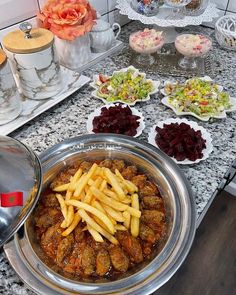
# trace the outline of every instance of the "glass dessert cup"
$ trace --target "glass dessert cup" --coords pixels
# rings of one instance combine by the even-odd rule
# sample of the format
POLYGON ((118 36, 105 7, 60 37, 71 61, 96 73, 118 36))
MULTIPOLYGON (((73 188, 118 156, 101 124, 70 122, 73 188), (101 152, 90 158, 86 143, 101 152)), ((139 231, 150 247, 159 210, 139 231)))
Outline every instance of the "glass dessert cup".
POLYGON ((198 67, 198 59, 206 57, 207 54, 212 47, 212 41, 209 37, 201 35, 195 34, 181 34, 176 38, 175 42, 175 46, 178 52, 184 56, 184 57, 180 59, 178 63, 181 68, 186 70, 190 70, 195 69, 198 67))
POLYGON ((162 43, 155 47, 149 49, 143 50, 139 50, 136 48, 132 47, 131 43, 130 46, 135 52, 139 53, 139 55, 137 55, 136 59, 139 64, 147 66, 151 65, 155 62, 155 58, 151 55, 161 49, 164 44, 164 40, 162 43))
POLYGON ((184 18, 184 14, 182 13, 182 9, 188 4, 192 1, 190 0, 165 0, 165 2, 169 7, 173 8, 172 13, 166 17, 166 19, 173 20, 180 19, 184 18))
POLYGON ((137 62, 142 65, 148 66, 152 65, 155 61, 155 58, 151 55, 161 49, 164 44, 164 39, 162 35, 162 32, 158 32, 153 29, 149 30, 150 29, 145 29, 143 32, 141 31, 136 32, 130 35, 129 42, 130 47, 136 52, 139 53, 139 54, 136 59, 137 62))

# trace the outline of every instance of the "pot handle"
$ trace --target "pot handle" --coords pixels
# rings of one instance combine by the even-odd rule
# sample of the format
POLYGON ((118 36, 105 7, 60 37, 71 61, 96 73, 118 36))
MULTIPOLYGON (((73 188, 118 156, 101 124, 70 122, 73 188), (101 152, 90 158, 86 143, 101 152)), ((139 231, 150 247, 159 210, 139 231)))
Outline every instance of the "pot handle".
POLYGON ((115 38, 116 40, 119 35, 121 31, 121 27, 118 23, 114 23, 112 26, 112 28, 114 31, 117 26, 118 28, 118 30, 115 36, 115 38))

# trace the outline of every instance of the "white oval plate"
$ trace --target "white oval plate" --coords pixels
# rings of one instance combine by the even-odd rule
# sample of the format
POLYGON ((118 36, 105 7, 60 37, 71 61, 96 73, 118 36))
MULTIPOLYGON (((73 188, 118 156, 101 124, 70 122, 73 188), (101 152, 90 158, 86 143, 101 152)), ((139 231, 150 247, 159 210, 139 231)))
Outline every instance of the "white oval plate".
MULTIPOLYGON (((159 92, 160 81, 156 81, 149 79, 145 79, 148 81, 152 82, 154 89, 154 90, 147 95, 148 96, 142 99, 138 99, 132 102, 127 102, 120 100, 110 102, 103 98, 97 95, 97 93, 99 86, 97 83, 99 80, 99 75, 94 75, 93 80, 90 84, 90 86, 94 88, 96 90, 92 91, 92 96, 102 101, 106 104, 114 103, 118 102, 132 106, 136 104, 138 102, 142 102, 150 100, 150 96, 159 92)), ((129 69, 135 70, 136 71, 144 76, 144 78, 146 78, 146 74, 139 71, 139 70, 132 66, 128 66, 130 67, 124 68, 118 71, 114 71, 112 75, 108 77, 111 77, 114 73, 125 72, 129 69)))
MULTIPOLYGON (((166 93, 164 88, 163 87, 160 91, 164 96, 164 97, 161 101, 164 105, 170 108, 174 111, 176 115, 180 116, 185 115, 189 115, 194 117, 202 121, 207 121, 211 118, 221 119, 226 118, 226 113, 236 111, 236 98, 232 97, 230 97, 230 102, 232 105, 231 109, 227 109, 221 112, 218 116, 214 116, 202 117, 192 112, 180 112, 169 103, 169 98, 167 94, 166 93)), ((207 81, 213 81, 210 77, 206 76, 204 77, 202 77, 198 78, 207 81)), ((176 84, 176 82, 169 81, 165 81, 164 84, 164 86, 170 83, 172 84, 176 84)), ((223 87, 219 85, 217 85, 220 92, 222 92, 223 91, 223 87)), ((186 82, 188 81, 187 79, 186 82)))
MULTIPOLYGON (((99 116, 101 113, 101 109, 104 107, 108 108, 114 106, 118 104, 119 103, 110 103, 112 104, 108 104, 96 109, 96 110, 89 115, 87 121, 86 125, 88 133, 94 133, 93 130, 93 121, 94 117, 99 116)), ((134 108, 130 108, 132 112, 132 114, 140 117, 141 118, 137 121, 141 123, 140 124, 136 131, 137 131, 136 135, 132 137, 137 137, 141 135, 143 130, 144 130, 145 126, 144 118, 141 112, 134 108)), ((122 107, 128 106, 128 107, 130 106, 126 104, 122 104, 122 107)))
POLYGON ((194 164, 198 163, 203 160, 207 159, 210 154, 213 150, 212 139, 210 133, 206 131, 206 129, 200 126, 195 122, 184 119, 175 118, 171 118, 166 120, 158 122, 157 125, 153 126, 150 131, 148 135, 148 142, 153 145, 160 149, 156 143, 155 141, 156 133, 155 129, 157 126, 161 128, 163 128, 164 123, 165 124, 176 123, 185 123, 187 124, 196 131, 200 130, 202 134, 202 138, 206 140, 206 148, 202 151, 204 156, 200 159, 195 160, 197 161, 191 161, 187 159, 183 161, 179 161, 172 157, 171 158, 178 164, 194 164))

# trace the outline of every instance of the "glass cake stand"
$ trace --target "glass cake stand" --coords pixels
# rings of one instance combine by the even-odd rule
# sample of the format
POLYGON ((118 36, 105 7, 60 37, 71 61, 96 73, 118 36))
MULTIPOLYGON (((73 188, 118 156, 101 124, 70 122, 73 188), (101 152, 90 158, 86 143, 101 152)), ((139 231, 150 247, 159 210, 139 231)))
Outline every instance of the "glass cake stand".
POLYGON ((216 4, 210 2, 203 13, 197 16, 185 15, 183 18, 171 20, 172 19, 168 19, 168 15, 170 15, 171 8, 166 5, 160 6, 158 15, 152 16, 146 16, 135 11, 131 6, 131 0, 117 0, 116 9, 117 7, 122 15, 127 15, 129 19, 133 20, 137 20, 147 25, 154 25, 154 28, 159 31, 163 31, 165 35, 165 43, 173 43, 178 34, 175 30, 175 27, 185 27, 189 25, 199 25, 205 22, 210 22, 219 15, 219 9, 217 9, 216 4))

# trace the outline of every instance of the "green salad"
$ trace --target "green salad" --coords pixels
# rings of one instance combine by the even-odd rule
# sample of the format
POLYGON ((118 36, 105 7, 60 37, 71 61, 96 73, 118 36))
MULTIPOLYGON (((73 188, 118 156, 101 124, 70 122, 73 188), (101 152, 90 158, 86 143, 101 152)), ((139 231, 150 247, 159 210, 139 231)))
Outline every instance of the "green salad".
POLYGON ((191 112, 201 117, 208 117, 215 116, 219 115, 222 111, 230 109, 232 106, 230 103, 230 97, 228 93, 220 91, 218 85, 217 85, 211 81, 206 81, 198 78, 194 78, 189 80, 183 84, 179 83, 173 84, 167 84, 165 87, 165 92, 168 96, 168 103, 174 107, 178 112, 191 112))
POLYGON ((99 75, 99 80, 98 78, 97 84, 99 87, 97 91, 98 96, 105 99, 109 102, 121 101, 127 103, 131 103, 137 100, 141 100, 146 98, 150 92, 154 91, 154 86, 152 82, 146 79, 144 75, 133 69, 129 69, 124 72, 119 72, 115 73, 110 77, 102 75, 99 75))

